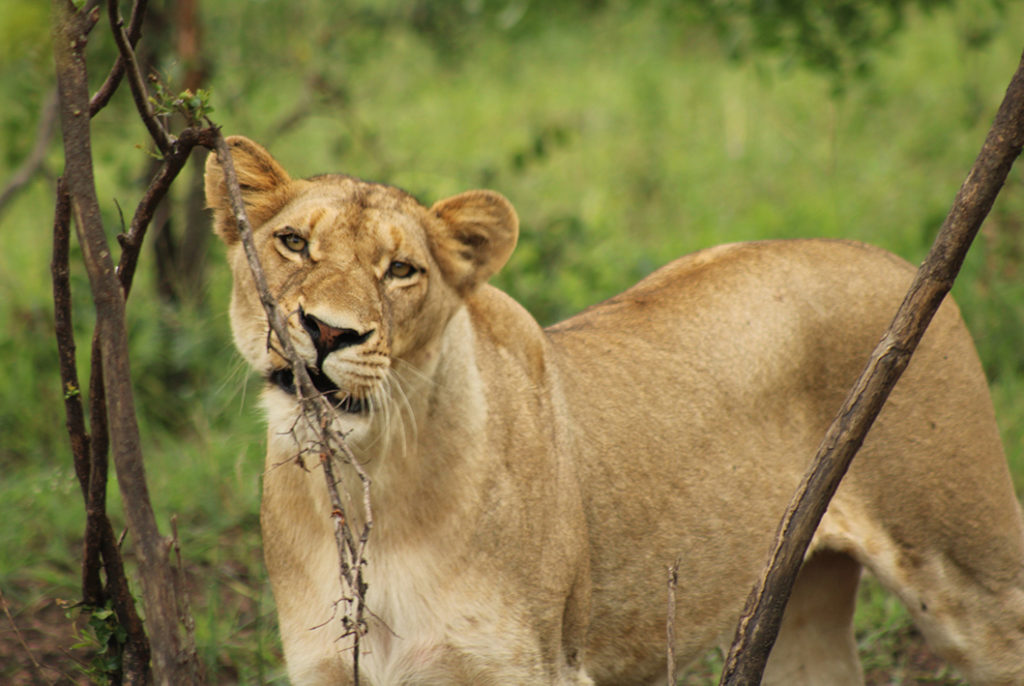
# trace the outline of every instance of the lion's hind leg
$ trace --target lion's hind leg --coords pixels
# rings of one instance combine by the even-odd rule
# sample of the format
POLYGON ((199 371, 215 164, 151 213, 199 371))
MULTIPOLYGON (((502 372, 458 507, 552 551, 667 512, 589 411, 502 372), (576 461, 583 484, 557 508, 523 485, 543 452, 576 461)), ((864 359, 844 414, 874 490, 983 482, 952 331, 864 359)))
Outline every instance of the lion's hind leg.
POLYGON ((870 515, 841 488, 816 534, 816 545, 834 550, 844 550, 901 600, 932 650, 953 667, 974 686, 1024 684, 1024 522, 1011 492, 982 492, 976 489, 950 489, 943 498, 933 497, 917 516, 898 516, 875 507, 870 515), (970 503, 955 502, 957 498, 970 499, 970 503))
POLYGON ((853 615, 861 569, 860 564, 850 556, 828 550, 820 550, 812 555, 802 567, 787 605, 780 630, 765 670, 763 683, 769 685, 818 685, 853 686, 864 684, 853 631, 853 615))
POLYGON ((901 598, 933 651, 956 668, 973 686, 1024 684, 1024 544, 1007 540, 1005 536, 992 536, 993 550, 982 560, 969 560, 956 557, 956 552, 901 554, 875 560, 870 567, 882 583, 901 598))

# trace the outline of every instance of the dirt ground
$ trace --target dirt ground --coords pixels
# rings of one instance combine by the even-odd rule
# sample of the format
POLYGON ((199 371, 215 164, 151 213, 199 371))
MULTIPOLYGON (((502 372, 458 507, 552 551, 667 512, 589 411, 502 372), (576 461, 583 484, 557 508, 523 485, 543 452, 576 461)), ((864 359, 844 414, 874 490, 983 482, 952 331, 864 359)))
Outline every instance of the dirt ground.
POLYGON ((90 684, 81 667, 90 659, 85 649, 72 647, 80 640, 76 637, 76 627, 67 616, 67 611, 53 599, 40 599, 33 606, 17 608, 10 606, 6 598, 2 598, 3 614, 0 618, 0 682, 6 686, 67 685, 90 684))

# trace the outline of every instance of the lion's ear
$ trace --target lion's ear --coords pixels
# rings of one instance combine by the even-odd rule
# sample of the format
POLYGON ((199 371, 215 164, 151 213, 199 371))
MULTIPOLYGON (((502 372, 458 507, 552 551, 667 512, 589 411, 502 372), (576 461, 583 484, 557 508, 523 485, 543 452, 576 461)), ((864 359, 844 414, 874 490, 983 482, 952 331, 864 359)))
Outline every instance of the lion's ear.
MULTIPOLYGON (((290 177, 276 160, 261 146, 243 136, 231 136, 225 140, 230 151, 249 219, 254 228, 258 227, 279 211, 286 201, 290 177)), ((222 166, 215 153, 211 153, 207 158, 205 170, 205 188, 207 207, 214 210, 214 231, 229 245, 239 240, 237 225, 231 207, 222 166)))
POLYGON ((479 190, 466 192, 435 203, 429 212, 441 222, 431 224, 431 235, 434 255, 450 284, 462 294, 466 294, 496 273, 506 262, 514 249, 518 235, 518 217, 510 202, 499 193, 479 190))

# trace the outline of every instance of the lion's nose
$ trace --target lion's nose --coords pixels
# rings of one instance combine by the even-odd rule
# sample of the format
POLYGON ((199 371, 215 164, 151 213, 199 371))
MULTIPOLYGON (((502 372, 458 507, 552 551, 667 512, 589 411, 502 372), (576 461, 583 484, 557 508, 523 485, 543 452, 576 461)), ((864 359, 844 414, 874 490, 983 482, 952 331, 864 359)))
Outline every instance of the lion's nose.
POLYGON ((303 327, 310 337, 318 353, 318 366, 328 354, 339 349, 363 343, 373 334, 374 330, 370 330, 362 333, 353 329, 333 327, 316 317, 305 312, 300 309, 300 320, 303 327))

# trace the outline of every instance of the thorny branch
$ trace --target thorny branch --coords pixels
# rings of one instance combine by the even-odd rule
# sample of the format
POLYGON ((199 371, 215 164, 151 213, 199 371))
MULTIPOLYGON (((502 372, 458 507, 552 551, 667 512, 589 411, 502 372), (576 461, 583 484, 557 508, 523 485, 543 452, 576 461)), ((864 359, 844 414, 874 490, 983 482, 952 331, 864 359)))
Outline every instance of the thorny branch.
POLYGON ((305 363, 294 348, 282 314, 270 292, 253 240, 252 228, 246 213, 230 151, 218 130, 215 140, 215 150, 223 170, 226 186, 244 250, 271 329, 282 349, 282 354, 292 367, 302 414, 315 434, 321 451, 320 459, 332 508, 331 517, 335 524, 335 535, 339 556, 339 572, 342 594, 344 636, 351 636, 353 641, 353 669, 354 685, 359 685, 360 638, 367 632, 365 595, 367 587, 363 578, 366 546, 373 523, 370 495, 371 479, 353 454, 335 423, 335 409, 314 386, 308 374, 305 363), (340 480, 335 477, 335 461, 351 466, 360 480, 362 487, 364 518, 358 539, 354 535, 338 491, 340 480))
POLYGON ((721 686, 759 685, 771 649, 778 632, 784 608, 810 540, 842 478, 893 387, 905 369, 928 324, 952 286, 973 239, 992 206, 1014 162, 1024 148, 1024 54, 980 152, 959 191, 933 245, 887 331, 881 339, 821 443, 813 462, 793 497, 779 525, 769 559, 757 587, 751 591, 723 669, 721 686))

